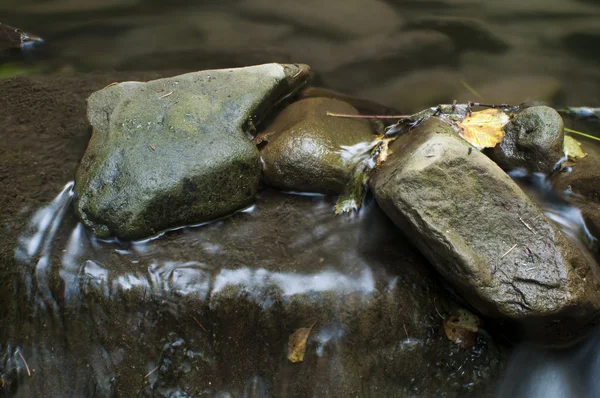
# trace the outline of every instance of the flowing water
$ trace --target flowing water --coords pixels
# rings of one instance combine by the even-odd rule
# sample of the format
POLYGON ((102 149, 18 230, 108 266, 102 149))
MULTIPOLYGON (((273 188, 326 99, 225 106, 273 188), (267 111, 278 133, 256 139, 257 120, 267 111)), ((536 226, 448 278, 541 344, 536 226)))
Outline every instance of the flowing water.
MULTIPOLYGON (((311 396, 599 396, 598 372, 600 348, 597 332, 572 347, 555 351, 505 342, 500 330, 483 329, 475 346, 467 351, 449 343, 440 328, 444 318, 464 305, 369 198, 362 212, 343 218, 331 214, 335 198, 262 189, 254 206, 220 221, 172 231, 150 240, 131 243, 97 240, 76 221, 72 209, 72 175, 90 134, 76 109, 92 88, 143 70, 165 75, 198 69, 239 66, 272 61, 309 63, 315 70, 315 84, 374 100, 407 113, 454 99, 511 102, 539 100, 556 105, 600 105, 600 58, 595 46, 599 37, 600 7, 595 1, 556 0, 488 2, 472 0, 383 1, 379 0, 276 2, 256 0, 212 2, 131 0, 67 1, 8 0, 0 4, 1 21, 45 37, 47 50, 18 64, 22 71, 54 75, 61 87, 39 81, 26 92, 49 100, 32 101, 15 89, 1 99, 28 112, 1 115, 9 125, 6 149, 0 148, 0 199, 4 204, 0 236, 0 396, 216 396, 220 397, 311 396), (295 365, 286 359, 288 338, 295 330, 312 326, 305 362, 295 365), (89 87, 68 79, 77 72, 108 71, 89 87), (58 108, 65 110, 64 120, 51 114, 58 108)), ((546 177, 515 170, 512 176, 537 198, 547 215, 584 246, 596 246, 598 236, 566 193, 552 191, 546 177)), ((599 125, 567 120, 568 126, 595 134, 599 125)))

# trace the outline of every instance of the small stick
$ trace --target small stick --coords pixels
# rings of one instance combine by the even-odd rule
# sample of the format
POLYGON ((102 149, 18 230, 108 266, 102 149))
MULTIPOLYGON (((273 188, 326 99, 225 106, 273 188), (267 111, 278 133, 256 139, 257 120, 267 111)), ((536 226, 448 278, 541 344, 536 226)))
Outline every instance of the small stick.
POLYGON ((534 234, 536 234, 536 232, 523 220, 520 216, 519 219, 527 228, 528 229, 534 234))
POLYGON ((165 90, 160 88, 155 90, 157 94, 158 93, 166 91, 165 90))
POLYGON ((173 94, 173 91, 171 91, 159 97, 159 99, 162 99, 167 97, 173 94))
POLYGON ((502 255, 501 259, 505 257, 514 250, 517 246, 517 244, 516 244, 512 246, 507 252, 502 255))
POLYGON ((329 116, 347 118, 371 119, 400 119, 407 118, 411 115, 362 115, 344 114, 329 112, 325 113, 329 116))
POLYGON ((407 331, 405 324, 403 322, 403 328, 405 332, 407 339, 410 339, 408 334, 407 331))
POLYGON ((436 312, 441 319, 443 320, 445 319, 441 314, 437 308, 436 301, 435 303, 436 299, 435 297, 434 300, 434 307, 436 311, 436 312))
POLYGON ((153 150, 151 151, 155 151, 156 150, 154 145, 153 144, 149 144, 149 147, 153 150))
POLYGON ((25 365, 28 376, 31 377, 31 373, 27 363, 20 351, 18 351, 19 356, 20 356, 23 361, 25 365))
POLYGON ((208 332, 207 331, 203 326, 198 320, 198 319, 193 316, 192 317, 204 332, 208 332))
POLYGON ((157 366, 153 369, 147 374, 144 377, 144 379, 148 378, 148 377, 158 369, 159 369, 160 365, 158 366, 157 366))
POLYGON ((109 84, 103 88, 102 89, 102 90, 118 84, 120 83, 118 82, 113 82, 109 84))

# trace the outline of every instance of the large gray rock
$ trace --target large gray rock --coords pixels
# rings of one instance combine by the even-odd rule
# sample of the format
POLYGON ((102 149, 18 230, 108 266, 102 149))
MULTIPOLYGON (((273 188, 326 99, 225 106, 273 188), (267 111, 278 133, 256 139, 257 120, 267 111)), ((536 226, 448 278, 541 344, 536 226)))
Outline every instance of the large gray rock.
POLYGON ((525 168, 530 171, 548 173, 554 168, 563 155, 564 134, 562 117, 552 108, 545 106, 534 106, 526 109, 518 113, 504 128, 505 136, 501 143, 495 147, 492 152, 493 159, 504 169, 525 168))
POLYGON ((358 114, 357 110, 349 104, 338 100, 327 98, 306 98, 290 105, 281 112, 265 130, 262 134, 269 143, 261 150, 264 182, 272 186, 289 190, 328 193, 339 193, 350 179, 355 163, 345 161, 342 151, 344 146, 350 146, 373 140, 372 130, 368 121, 327 116, 327 112, 350 114, 358 114))
POLYGON ((310 76, 308 67, 301 65, 266 64, 247 68, 196 72, 146 83, 134 82, 121 83, 96 92, 88 99, 88 117, 93 129, 93 134, 75 178, 75 213, 85 225, 102 238, 115 236, 126 239, 143 238, 169 228, 211 220, 226 215, 251 203, 258 187, 260 176, 260 163, 258 151, 245 133, 272 108, 274 102, 300 87, 310 76))
POLYGON ((599 282, 593 261, 567 239, 564 235, 505 173, 488 158, 457 137, 451 126, 436 117, 394 141, 390 148, 392 155, 372 177, 372 188, 378 203, 462 296, 481 312, 493 318, 518 321, 524 330, 539 341, 553 342, 569 340, 589 326, 600 308, 599 282))

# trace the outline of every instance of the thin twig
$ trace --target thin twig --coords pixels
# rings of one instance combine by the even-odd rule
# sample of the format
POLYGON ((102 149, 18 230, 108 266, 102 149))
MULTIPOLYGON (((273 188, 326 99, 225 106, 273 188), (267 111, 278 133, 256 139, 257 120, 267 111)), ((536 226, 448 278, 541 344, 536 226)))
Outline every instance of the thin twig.
POLYGON ((439 317, 443 320, 445 319, 441 314, 437 308, 436 302, 436 298, 434 298, 434 306, 435 310, 439 317))
POLYGON ((31 373, 27 363, 20 351, 18 351, 19 356, 20 356, 23 361, 25 365, 28 376, 31 377, 31 373))
POLYGON ((120 83, 118 82, 113 82, 107 85, 103 88, 102 89, 102 90, 118 84, 120 83))
POLYGON ((196 317, 192 316, 192 317, 204 332, 208 332, 207 331, 204 327, 198 320, 196 317))
POLYGON ((403 322, 403 328, 405 332, 407 339, 410 339, 408 334, 407 331, 405 324, 403 322))
POLYGON ((536 234, 536 232, 523 220, 520 216, 519 219, 527 228, 528 229, 534 234, 536 234))
POLYGON ((171 91, 159 97, 159 99, 162 99, 167 97, 173 94, 173 91, 171 91))
POLYGON ((411 115, 363 115, 345 114, 329 112, 325 113, 329 116, 347 118, 371 119, 400 119, 407 118, 411 115))
POLYGON ((159 369, 160 365, 158 366, 157 366, 153 369, 147 374, 144 377, 144 379, 148 378, 148 377, 158 369, 159 369))
POLYGON ((154 151, 156 150, 154 145, 153 144, 149 144, 149 146, 153 152, 154 151))
POLYGON ((517 244, 516 244, 512 246, 507 252, 502 255, 501 259, 505 257, 514 250, 517 246, 517 244))

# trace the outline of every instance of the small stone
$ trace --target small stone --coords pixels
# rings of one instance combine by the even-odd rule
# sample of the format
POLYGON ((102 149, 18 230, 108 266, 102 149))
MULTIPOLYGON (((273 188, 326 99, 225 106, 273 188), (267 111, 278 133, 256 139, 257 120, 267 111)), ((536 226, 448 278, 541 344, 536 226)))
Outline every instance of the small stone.
POLYGON ((549 173, 563 156, 564 133, 562 117, 552 108, 544 106, 537 106, 528 108, 520 112, 504 127, 505 137, 492 151, 492 158, 503 168, 507 170, 522 168, 535 172, 549 173))
POLYGON ((344 102, 328 98, 307 98, 294 103, 284 109, 262 133, 268 143, 260 152, 263 163, 263 178, 266 183, 275 187, 288 190, 329 193, 339 193, 350 178, 353 164, 346 164, 341 153, 342 146, 350 146, 363 142, 371 141, 373 136, 370 124, 365 120, 350 119, 328 116, 327 112, 350 114, 359 114, 354 107, 344 102))

